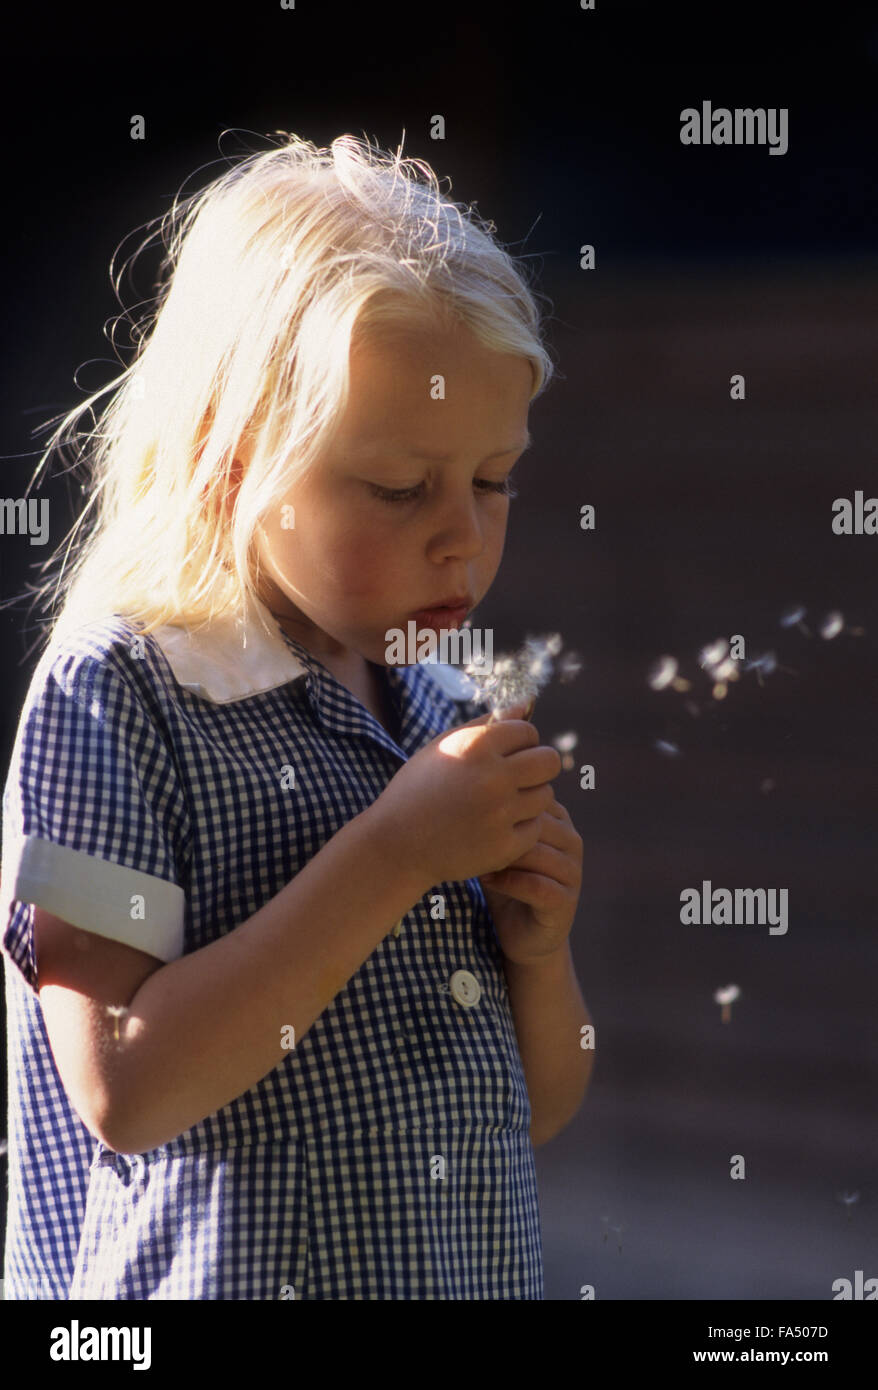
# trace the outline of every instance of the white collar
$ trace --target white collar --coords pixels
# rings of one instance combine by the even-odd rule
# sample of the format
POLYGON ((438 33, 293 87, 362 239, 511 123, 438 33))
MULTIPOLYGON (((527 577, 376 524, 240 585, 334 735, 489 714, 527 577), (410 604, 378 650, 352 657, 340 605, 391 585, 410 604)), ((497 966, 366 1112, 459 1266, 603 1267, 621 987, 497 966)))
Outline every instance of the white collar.
MULTIPOLYGON (((260 600, 248 599, 245 618, 222 616, 194 633, 185 627, 166 624, 154 630, 153 634, 180 685, 212 703, 223 704, 264 693, 306 674, 309 668, 292 652, 277 621, 260 600), (271 631, 268 635, 259 620, 261 614, 271 631)), ((430 675, 447 698, 460 701, 470 698, 471 688, 456 667, 435 662, 425 661, 417 664, 430 675)))

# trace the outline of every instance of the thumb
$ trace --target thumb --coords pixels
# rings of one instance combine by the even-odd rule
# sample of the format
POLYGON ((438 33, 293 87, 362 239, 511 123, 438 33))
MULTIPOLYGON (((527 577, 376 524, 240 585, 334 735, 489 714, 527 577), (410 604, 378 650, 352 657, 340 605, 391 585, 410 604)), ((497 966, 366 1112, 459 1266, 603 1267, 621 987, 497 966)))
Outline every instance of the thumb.
POLYGON ((535 700, 525 697, 516 702, 497 711, 495 716, 497 720, 519 719, 524 720, 529 720, 533 712, 535 700))
POLYGON ((466 728, 482 726, 488 723, 491 718, 491 713, 489 711, 455 727, 460 728, 466 728))
POLYGON ((492 720, 527 719, 532 711, 533 701, 524 698, 514 704, 493 712, 489 711, 457 727, 460 728, 477 727, 486 724, 492 720))

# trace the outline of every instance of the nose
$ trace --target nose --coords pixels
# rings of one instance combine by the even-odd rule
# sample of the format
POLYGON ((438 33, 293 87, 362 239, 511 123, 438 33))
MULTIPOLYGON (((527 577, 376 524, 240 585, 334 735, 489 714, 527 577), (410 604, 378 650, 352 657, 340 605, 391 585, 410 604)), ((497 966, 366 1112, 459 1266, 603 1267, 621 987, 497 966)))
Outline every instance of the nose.
POLYGON ((469 498, 458 494, 450 498, 440 509, 429 547, 431 558, 441 560, 451 557, 469 561, 479 556, 485 548, 485 531, 486 521, 479 509, 479 501, 471 492, 469 498))

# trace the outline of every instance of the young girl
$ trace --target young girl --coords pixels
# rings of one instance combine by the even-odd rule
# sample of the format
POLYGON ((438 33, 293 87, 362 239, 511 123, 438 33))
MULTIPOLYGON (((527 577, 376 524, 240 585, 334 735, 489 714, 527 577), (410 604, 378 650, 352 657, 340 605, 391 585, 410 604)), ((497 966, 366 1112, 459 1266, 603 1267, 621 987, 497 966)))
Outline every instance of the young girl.
MULTIPOLYGON (((588 1022, 567 944, 580 886, 581 841, 550 787, 561 761, 516 708, 492 723, 462 702, 451 667, 385 664, 389 629, 457 624, 487 593, 501 561, 513 462, 526 446, 528 405, 552 374, 531 295, 513 262, 469 213, 442 198, 429 167, 381 154, 345 135, 324 151, 296 138, 245 159, 176 209, 156 320, 105 409, 94 457, 99 515, 23 707, 4 796, 1 909, 9 1038, 9 1211, 5 1263, 6 1299, 541 1299, 544 1286, 533 1146, 558 1132, 578 1107, 588 1077, 580 1030, 588 1022)), ((52 448, 96 396, 53 435, 52 448)))

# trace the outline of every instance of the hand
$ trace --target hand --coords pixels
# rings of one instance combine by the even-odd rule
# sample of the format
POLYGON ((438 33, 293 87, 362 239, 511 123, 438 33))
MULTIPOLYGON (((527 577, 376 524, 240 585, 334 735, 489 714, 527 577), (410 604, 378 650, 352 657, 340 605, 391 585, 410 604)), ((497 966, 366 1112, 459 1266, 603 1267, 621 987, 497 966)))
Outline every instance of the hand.
POLYGON ((440 735, 410 758, 395 774, 374 804, 373 816, 380 816, 386 835, 394 839, 401 862, 420 875, 425 890, 436 883, 469 879, 518 859, 538 844, 541 816, 553 802, 551 782, 562 770, 561 756, 553 746, 541 746, 535 725, 515 717, 515 706, 496 721, 486 714, 440 735))
POLYGON ((581 883, 583 844, 566 809, 555 799, 540 817, 540 839, 533 847, 503 870, 479 876, 505 958, 519 964, 536 963, 563 947, 570 933, 578 901, 581 883))

